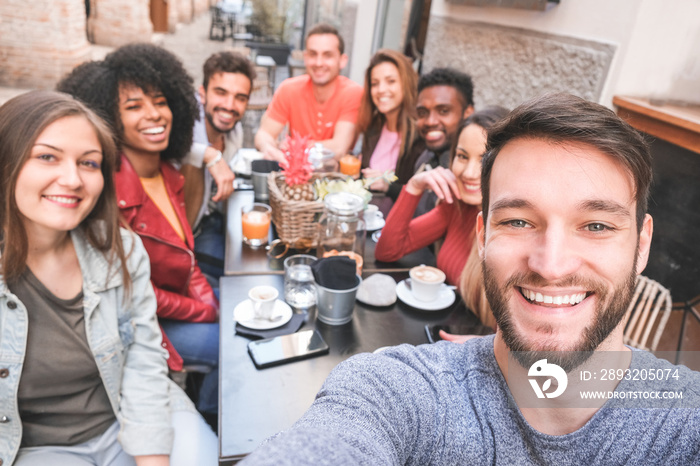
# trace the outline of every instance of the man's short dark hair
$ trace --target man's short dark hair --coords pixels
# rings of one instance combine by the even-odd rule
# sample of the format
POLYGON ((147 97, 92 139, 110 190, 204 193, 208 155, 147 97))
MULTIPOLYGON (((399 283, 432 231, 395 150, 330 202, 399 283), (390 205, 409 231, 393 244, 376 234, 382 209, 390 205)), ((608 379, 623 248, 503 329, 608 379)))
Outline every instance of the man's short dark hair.
POLYGON ((436 86, 447 86, 455 88, 463 98, 463 110, 474 105, 473 100, 473 85, 472 78, 467 74, 452 68, 435 68, 428 73, 420 77, 418 84, 418 93, 420 93, 423 89, 436 86))
POLYGON ((341 56, 344 52, 344 41, 337 29, 329 24, 325 23, 319 23, 310 28, 307 34, 305 42, 313 35, 329 34, 334 35, 338 38, 339 44, 339 49, 341 56))
POLYGON ((211 55, 205 62, 203 66, 203 86, 206 91, 210 78, 217 73, 238 73, 242 74, 248 78, 252 87, 256 74, 253 64, 244 56, 234 52, 227 51, 223 51, 211 55))
POLYGON ((637 230, 641 230, 648 203, 649 192, 652 179, 652 160, 648 145, 641 134, 620 118, 611 110, 603 106, 566 93, 544 95, 523 103, 488 131, 487 151, 482 160, 482 178, 481 182, 483 215, 485 222, 488 214, 491 172, 497 155, 505 145, 517 139, 528 139, 541 140, 557 145, 576 143, 588 145, 610 156, 625 167, 634 180, 637 230))

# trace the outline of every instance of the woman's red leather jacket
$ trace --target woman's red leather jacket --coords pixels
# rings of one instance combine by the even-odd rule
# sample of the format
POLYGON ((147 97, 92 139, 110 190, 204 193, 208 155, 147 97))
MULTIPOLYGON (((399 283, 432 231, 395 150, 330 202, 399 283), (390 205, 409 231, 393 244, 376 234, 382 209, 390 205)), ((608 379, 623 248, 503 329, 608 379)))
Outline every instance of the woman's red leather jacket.
MULTIPOLYGON (((115 181, 118 205, 124 220, 140 237, 150 258, 151 280, 155 291, 157 303, 157 315, 162 318, 193 322, 216 322, 218 318, 218 302, 211 287, 197 265, 193 250, 194 241, 192 232, 186 218, 183 187, 185 178, 169 163, 161 161, 160 168, 169 198, 182 225, 186 241, 184 243, 155 204, 146 193, 137 174, 126 157, 122 153, 120 170, 115 173, 115 181)), ((174 370, 181 370, 183 362, 164 333, 163 338, 163 345, 169 352, 168 366, 174 370)))

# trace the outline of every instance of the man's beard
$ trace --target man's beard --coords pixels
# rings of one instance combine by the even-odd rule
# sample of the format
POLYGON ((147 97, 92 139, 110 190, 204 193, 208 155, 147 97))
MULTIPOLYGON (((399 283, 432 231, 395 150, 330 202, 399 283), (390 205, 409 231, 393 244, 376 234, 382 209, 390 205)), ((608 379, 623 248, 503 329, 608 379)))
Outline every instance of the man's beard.
MULTIPOLYGON (((482 264, 485 292, 504 342, 517 362, 524 368, 528 368, 538 360, 545 359, 563 368, 566 372, 570 372, 587 360, 595 350, 610 334, 624 317, 632 299, 636 284, 636 261, 636 254, 629 276, 610 293, 600 281, 583 279, 579 276, 570 276, 556 283, 550 283, 534 272, 516 274, 510 277, 501 289, 485 260, 482 264), (508 296, 516 288, 514 284, 536 286, 551 285, 561 287, 579 287, 594 293, 597 301, 592 323, 584 329, 578 342, 574 341, 577 335, 571 335, 573 343, 569 348, 559 348, 552 344, 537 345, 537 341, 529 341, 526 335, 518 334, 512 319, 512 311, 508 307, 508 296)), ((555 331, 551 325, 544 324, 538 330, 547 334, 555 331)))
MULTIPOLYGON (((223 134, 227 134, 231 132, 240 119, 240 115, 236 111, 230 110, 230 111, 234 116, 234 120, 233 125, 229 128, 222 128, 216 125, 213 118, 213 112, 205 111, 205 117, 212 128, 219 132, 223 134)), ((221 110, 220 108, 215 108, 214 111, 221 110)))

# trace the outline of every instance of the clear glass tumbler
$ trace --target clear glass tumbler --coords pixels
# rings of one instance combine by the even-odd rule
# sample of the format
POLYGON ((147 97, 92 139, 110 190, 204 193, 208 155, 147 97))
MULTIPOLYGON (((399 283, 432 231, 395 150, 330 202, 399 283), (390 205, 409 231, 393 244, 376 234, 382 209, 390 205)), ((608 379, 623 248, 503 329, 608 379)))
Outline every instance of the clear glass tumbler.
POLYGON ((313 256, 301 254, 288 257, 284 262, 285 277, 284 280, 284 297, 286 302, 294 308, 305 311, 316 304, 316 291, 314 279, 310 265, 318 259, 313 256))

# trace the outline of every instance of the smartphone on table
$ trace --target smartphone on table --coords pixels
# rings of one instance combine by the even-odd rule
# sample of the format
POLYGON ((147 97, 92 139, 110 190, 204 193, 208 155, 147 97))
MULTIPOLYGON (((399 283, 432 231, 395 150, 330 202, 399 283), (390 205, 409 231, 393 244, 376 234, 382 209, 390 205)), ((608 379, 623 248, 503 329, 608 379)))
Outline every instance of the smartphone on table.
POLYGON ((494 330, 490 327, 481 324, 471 325, 458 325, 452 324, 450 325, 426 325, 425 328, 426 335, 430 343, 434 343, 443 339, 439 336, 439 331, 442 330, 448 333, 456 335, 488 335, 494 333, 494 330))
POLYGON ((252 341, 248 343, 248 351, 256 367, 261 369, 312 357, 327 354, 330 349, 317 330, 307 330, 299 332, 267 339, 252 341))

